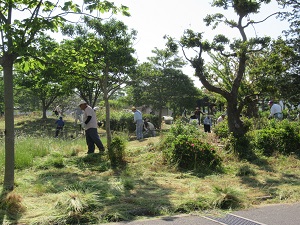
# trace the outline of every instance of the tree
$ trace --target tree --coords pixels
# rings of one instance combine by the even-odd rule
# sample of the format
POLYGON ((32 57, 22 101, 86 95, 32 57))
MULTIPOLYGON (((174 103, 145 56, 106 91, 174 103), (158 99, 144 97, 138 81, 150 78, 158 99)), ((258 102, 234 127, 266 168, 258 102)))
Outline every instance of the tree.
MULTIPOLYGON (((239 101, 239 93, 240 88, 245 78, 245 74, 247 63, 249 53, 258 52, 268 46, 270 39, 269 37, 265 37, 261 38, 257 37, 248 39, 246 32, 246 28, 250 26, 262 22, 274 14, 267 16, 263 21, 254 21, 249 19, 252 14, 257 14, 260 8, 263 3, 268 4, 270 0, 253 1, 249 0, 237 0, 233 1, 229 0, 216 0, 211 4, 214 6, 221 7, 225 10, 232 8, 237 16, 236 21, 227 19, 224 15, 219 13, 212 15, 208 15, 204 20, 207 26, 212 25, 214 29, 219 23, 223 23, 231 28, 238 30, 242 38, 230 41, 225 35, 216 35, 211 43, 210 41, 203 40, 203 34, 195 32, 191 30, 186 30, 179 43, 183 48, 185 56, 195 70, 195 74, 200 80, 204 87, 208 90, 219 94, 225 98, 227 102, 228 125, 230 133, 231 131, 236 138, 243 137, 247 131, 240 117, 240 114, 245 104, 239 101), (230 90, 227 90, 222 87, 216 85, 209 79, 210 75, 206 69, 203 56, 203 52, 219 53, 238 63, 233 69, 227 72, 226 76, 233 77, 230 86, 230 90), (194 57, 188 57, 185 48, 190 49, 194 49, 198 54, 194 57)), ((173 39, 169 38, 169 44, 170 49, 175 49, 177 48, 173 39)))
POLYGON ((18 85, 30 91, 32 95, 36 96, 40 102, 42 107, 42 118, 45 119, 47 118, 46 112, 54 101, 59 97, 64 96, 71 95, 72 89, 68 88, 69 84, 65 80, 64 71, 62 66, 58 66, 60 61, 60 57, 56 53, 59 46, 57 42, 53 39, 48 36, 42 36, 37 40, 40 42, 35 44, 38 45, 38 49, 35 54, 35 58, 29 58, 19 63, 15 66, 16 70, 15 78, 18 85))
POLYGON ((105 103, 106 113, 106 124, 107 144, 109 151, 112 137, 110 127, 110 110, 109 99, 114 93, 123 88, 128 83, 129 79, 128 75, 134 67, 136 63, 136 59, 132 56, 134 52, 133 43, 136 34, 135 30, 128 31, 128 27, 123 22, 112 19, 105 21, 84 17, 86 27, 78 26, 77 27, 71 26, 65 27, 65 33, 72 35, 83 34, 83 36, 75 40, 81 41, 81 46, 75 54, 77 58, 76 65, 72 64, 72 73, 78 76, 82 76, 83 80, 97 82, 103 94, 103 99, 105 103), (90 51, 88 55, 86 54, 87 50, 90 51))
POLYGON ((161 121, 163 108, 172 108, 173 110, 174 116, 178 115, 180 111, 183 112, 184 108, 190 108, 191 104, 195 105, 200 92, 195 88, 191 79, 180 70, 185 63, 182 58, 178 56, 176 51, 174 52, 167 49, 159 49, 155 48, 152 52, 154 56, 148 58, 149 62, 144 63, 138 66, 136 71, 132 76, 132 85, 131 94, 136 105, 144 105, 151 106, 153 110, 158 110, 159 125, 161 121))
POLYGON ((281 13, 280 17, 289 21, 290 25, 289 29, 285 31, 287 42, 288 45, 294 49, 294 57, 289 59, 289 63, 291 68, 285 72, 284 81, 280 87, 280 89, 283 93, 285 99, 291 103, 296 105, 300 104, 300 96, 299 92, 300 86, 300 70, 299 66, 300 60, 300 34, 299 36, 300 30, 300 2, 296 0, 278 0, 278 3, 285 8, 290 8, 292 9, 285 12, 281 13))
POLYGON ((4 112, 4 84, 3 79, 2 72, 1 70, 0 81, 0 116, 2 116, 4 112))
POLYGON ((95 68, 93 67, 89 68, 85 62, 88 61, 86 52, 89 51, 87 42, 88 43, 94 39, 94 35, 89 33, 87 29, 83 30, 81 25, 75 27, 67 25, 63 29, 65 34, 67 34, 73 37, 74 35, 74 30, 78 30, 75 38, 70 40, 65 40, 61 42, 60 47, 58 54, 60 57, 60 64, 64 69, 63 74, 65 75, 64 78, 69 87, 67 89, 72 89, 77 96, 89 103, 90 107, 95 107, 99 99, 103 94, 99 82, 96 80, 87 79, 84 74, 90 73, 89 70, 95 68))
MULTIPOLYGON (((7 1, 3 1, 0 6, 0 26, 1 30, 0 53, 0 65, 2 66, 4 75, 4 81, 5 125, 5 164, 4 185, 4 189, 11 190, 14 188, 14 119, 13 76, 13 66, 17 59, 30 54, 36 40, 35 39, 37 35, 48 30, 55 32, 57 31, 59 26, 65 21, 64 17, 69 13, 73 13, 75 14, 82 13, 79 6, 71 1, 47 1, 33 0, 29 2, 25 0, 11 0, 7 1), (18 19, 13 20, 13 18, 22 18, 18 19), (22 17, 18 16, 22 13, 22 17)), ((114 4, 106 1, 100 2, 96 0, 85 1, 87 7, 86 9, 90 12, 97 10, 103 12, 113 9, 114 13, 118 11, 118 8, 114 6, 114 4)))

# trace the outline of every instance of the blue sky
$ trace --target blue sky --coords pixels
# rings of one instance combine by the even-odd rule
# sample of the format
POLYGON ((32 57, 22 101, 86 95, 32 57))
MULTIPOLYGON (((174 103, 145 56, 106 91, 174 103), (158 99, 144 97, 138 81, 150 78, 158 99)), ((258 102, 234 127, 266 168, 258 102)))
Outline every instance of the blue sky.
MULTIPOLYGON (((217 12, 221 12, 222 8, 211 7, 209 0, 131 0, 114 0, 115 4, 118 5, 122 4, 128 6, 131 17, 127 18, 122 16, 118 16, 118 19, 122 20, 129 28, 132 28, 138 31, 137 39, 134 48, 135 46, 137 52, 136 55, 141 63, 142 62, 146 61, 148 56, 152 56, 151 50, 157 47, 161 49, 165 48, 165 41, 162 37, 166 34, 179 39, 184 30, 188 28, 198 32, 204 32, 204 38, 210 40, 212 39, 215 34, 219 34, 221 33, 233 38, 239 35, 237 32, 230 28, 222 26, 213 31, 204 25, 203 18, 208 14, 212 14, 217 12)), ((288 23, 282 22, 274 17, 272 17, 263 23, 247 29, 248 37, 256 35, 261 36, 270 36, 274 38, 278 37, 283 32, 281 31, 288 28, 288 23)), ((279 10, 277 5, 274 2, 261 9, 260 14, 250 17, 250 19, 257 20, 262 20, 267 16, 279 10)), ((192 77, 193 69, 188 66, 182 70, 187 74, 195 81, 196 86, 201 85, 197 78, 192 77)), ((229 13, 225 11, 223 13, 229 17, 236 18, 233 10, 229 13)))

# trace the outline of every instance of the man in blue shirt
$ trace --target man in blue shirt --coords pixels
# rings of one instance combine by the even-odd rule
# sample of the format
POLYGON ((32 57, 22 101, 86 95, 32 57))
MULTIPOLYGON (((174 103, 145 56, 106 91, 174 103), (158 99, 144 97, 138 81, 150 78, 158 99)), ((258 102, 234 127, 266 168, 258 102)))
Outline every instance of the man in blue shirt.
POLYGON ((62 132, 65 123, 64 122, 62 118, 63 117, 59 117, 59 119, 54 123, 57 124, 55 136, 57 138, 60 132, 61 130, 62 132))

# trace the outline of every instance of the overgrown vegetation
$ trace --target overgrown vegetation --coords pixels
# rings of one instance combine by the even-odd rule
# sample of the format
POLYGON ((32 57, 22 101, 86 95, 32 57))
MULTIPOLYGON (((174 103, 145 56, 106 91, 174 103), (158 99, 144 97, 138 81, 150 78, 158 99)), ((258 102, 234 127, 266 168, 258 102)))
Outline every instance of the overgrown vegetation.
MULTIPOLYGON (((243 145, 242 141, 235 142, 229 134, 227 138, 220 139, 213 133, 203 133, 203 128, 196 125, 177 122, 172 125, 163 125, 163 131, 156 137, 147 139, 141 142, 135 140, 131 142, 127 133, 114 133, 111 149, 114 157, 107 154, 92 154, 86 155, 86 145, 84 136, 61 138, 27 135, 23 132, 16 140, 16 189, 12 192, 1 192, 0 217, 3 223, 42 224, 93 224, 117 221, 132 220, 140 218, 191 212, 200 214, 224 210, 235 210, 249 207, 253 205, 279 203, 297 202, 300 197, 300 176, 299 149, 295 144, 299 137, 299 123, 284 121, 280 122, 271 120, 260 123, 260 130, 253 130, 255 121, 248 126, 250 130, 247 135, 249 151, 242 155, 234 151, 229 147, 235 144, 243 145), (270 148, 269 141, 281 144, 270 148), (289 141, 283 142, 287 137, 289 141), (292 147, 290 151, 284 150, 292 147)), ((33 118, 26 117, 17 119, 19 131, 26 127, 29 119, 31 125, 35 124, 34 129, 41 129, 40 121, 33 118)), ((0 168, 3 175, 4 161, 1 155, 0 168)), ((67 117, 66 126, 74 126, 67 117)), ((4 148, 1 144, 0 152, 3 156, 4 148)), ((0 129, 4 123, 0 121, 0 129)), ((105 137, 101 136, 105 145, 105 137)))

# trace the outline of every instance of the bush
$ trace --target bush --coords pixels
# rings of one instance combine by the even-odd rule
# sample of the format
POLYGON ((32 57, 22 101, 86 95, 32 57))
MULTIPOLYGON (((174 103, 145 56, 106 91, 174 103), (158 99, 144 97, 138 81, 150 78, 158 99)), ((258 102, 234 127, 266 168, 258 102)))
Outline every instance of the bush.
MULTIPOLYGON (((111 113, 110 124, 111 130, 116 131, 127 131, 131 133, 135 131, 136 127, 133 121, 133 114, 127 111, 121 111, 115 112, 117 111, 112 111, 111 113)), ((158 116, 150 114, 143 114, 143 118, 147 118, 148 119, 153 123, 155 127, 159 127, 159 123, 158 116)), ((104 127, 105 125, 105 115, 102 115, 98 116, 98 118, 99 120, 104 121, 104 127)))
POLYGON ((173 141, 172 145, 173 145, 171 149, 168 150, 172 152, 170 162, 177 164, 179 168, 186 169, 192 169, 197 170, 205 168, 208 168, 213 170, 220 166, 220 158, 217 156, 213 146, 208 143, 203 142, 196 138, 185 135, 180 135, 173 141))
POLYGON ((230 152, 234 152, 240 159, 246 159, 251 161, 252 160, 256 159, 256 157, 253 150, 253 146, 251 145, 251 141, 253 137, 247 133, 245 136, 237 138, 230 134, 229 137, 226 139, 225 144, 226 142, 225 149, 230 152))
POLYGON ((221 122, 217 124, 216 124, 213 130, 216 135, 220 138, 227 138, 229 135, 229 131, 228 124, 227 120, 225 120, 221 122))
POLYGON ((271 120, 268 125, 268 126, 263 129, 255 131, 253 134, 254 136, 254 147, 265 155, 269 156, 277 152, 284 154, 296 153, 295 154, 300 156, 300 144, 299 146, 300 140, 300 129, 296 122, 290 122, 286 120, 281 121, 277 121, 271 120))
POLYGON ((115 136, 112 140, 109 151, 109 156, 112 168, 113 167, 117 167, 124 164, 125 160, 125 139, 119 136, 115 136))
POLYGON ((168 135, 164 139, 159 147, 163 152, 164 157, 167 162, 173 165, 177 165, 179 169, 198 170, 208 169, 213 170, 218 169, 221 164, 221 159, 216 153, 213 146, 208 143, 204 142, 200 140, 203 135, 197 127, 189 124, 185 124, 177 120, 172 126, 168 135))

